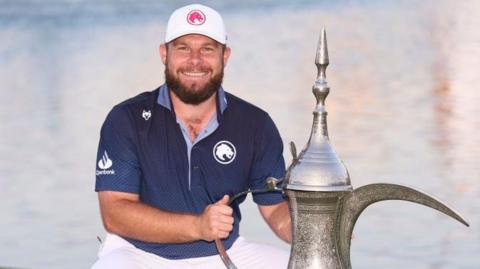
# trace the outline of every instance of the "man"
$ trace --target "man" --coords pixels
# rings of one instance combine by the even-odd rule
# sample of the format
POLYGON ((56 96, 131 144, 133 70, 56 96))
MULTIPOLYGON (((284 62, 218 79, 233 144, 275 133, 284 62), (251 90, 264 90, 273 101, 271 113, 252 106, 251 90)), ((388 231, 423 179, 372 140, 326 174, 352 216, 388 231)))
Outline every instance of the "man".
MULTIPOLYGON (((171 16, 167 25, 165 43, 160 46, 160 54, 165 67, 166 84, 151 92, 143 93, 114 107, 107 117, 102 127, 98 153, 96 188, 99 198, 102 219, 107 232, 107 237, 99 253, 99 260, 93 265, 94 269, 109 268, 226 268, 219 256, 213 240, 221 239, 232 261, 240 268, 287 268, 288 253, 273 247, 249 243, 239 235, 240 210, 239 205, 243 199, 228 206, 229 197, 248 189, 266 188, 265 179, 270 176, 281 178, 285 169, 282 155, 283 147, 278 131, 267 113, 244 101, 224 91, 221 86, 224 68, 232 51, 226 45, 227 36, 222 18, 215 10, 202 5, 194 4, 177 9, 171 16)), ((286 242, 291 242, 291 222, 286 201, 279 192, 252 195, 263 217, 274 232, 286 242)))

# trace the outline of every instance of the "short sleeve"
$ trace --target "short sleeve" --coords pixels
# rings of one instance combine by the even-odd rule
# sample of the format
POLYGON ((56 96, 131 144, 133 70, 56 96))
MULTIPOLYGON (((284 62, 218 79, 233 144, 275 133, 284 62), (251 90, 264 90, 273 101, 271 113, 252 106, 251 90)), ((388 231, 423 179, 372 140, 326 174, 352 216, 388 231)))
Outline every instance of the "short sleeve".
MULTIPOLYGON (((283 143, 276 127, 271 118, 266 114, 265 118, 257 129, 257 132, 255 138, 255 152, 254 161, 250 173, 250 189, 264 189, 267 187, 266 180, 269 177, 280 179, 284 176, 285 170, 285 164, 283 156, 283 143)), ((279 203, 285 200, 282 194, 278 192, 269 192, 267 193, 262 193, 254 194, 253 197, 254 202, 260 205, 271 205, 279 203)))
POLYGON ((129 118, 128 113, 125 107, 116 106, 109 113, 101 129, 100 138, 97 154, 96 167, 96 178, 95 191, 116 191, 134 193, 139 193, 141 177, 141 172, 138 159, 134 136, 135 134, 134 125, 129 118))

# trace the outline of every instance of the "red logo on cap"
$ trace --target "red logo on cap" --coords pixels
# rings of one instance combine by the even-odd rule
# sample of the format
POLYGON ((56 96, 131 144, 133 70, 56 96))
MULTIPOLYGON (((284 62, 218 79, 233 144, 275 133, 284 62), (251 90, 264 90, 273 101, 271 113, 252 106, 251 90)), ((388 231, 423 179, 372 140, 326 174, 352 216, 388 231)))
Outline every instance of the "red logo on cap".
POLYGON ((187 22, 192 25, 202 25, 205 21, 206 19, 204 13, 199 10, 193 10, 189 12, 187 16, 187 22))

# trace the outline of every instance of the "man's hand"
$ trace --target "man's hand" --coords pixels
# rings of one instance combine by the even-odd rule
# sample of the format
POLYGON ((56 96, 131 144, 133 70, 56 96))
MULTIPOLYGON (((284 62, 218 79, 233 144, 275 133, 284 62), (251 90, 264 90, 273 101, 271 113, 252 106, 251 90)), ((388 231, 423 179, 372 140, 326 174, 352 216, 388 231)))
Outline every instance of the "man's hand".
POLYGON ((228 237, 233 228, 234 219, 232 215, 233 211, 231 207, 227 205, 229 201, 229 196, 225 195, 222 199, 218 201, 214 204, 207 206, 203 212, 199 217, 199 223, 198 227, 200 236, 203 240, 212 241, 218 238, 223 239, 228 237))

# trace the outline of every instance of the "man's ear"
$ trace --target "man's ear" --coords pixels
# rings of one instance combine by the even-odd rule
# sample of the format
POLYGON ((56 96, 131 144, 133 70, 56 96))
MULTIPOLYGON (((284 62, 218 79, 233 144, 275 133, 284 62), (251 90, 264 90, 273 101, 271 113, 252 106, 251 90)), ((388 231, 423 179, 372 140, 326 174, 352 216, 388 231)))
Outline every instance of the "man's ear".
POLYGON ((224 65, 226 65, 230 56, 231 52, 231 48, 229 47, 225 47, 223 55, 223 59, 224 65))
POLYGON ((159 47, 159 51, 163 64, 166 64, 167 50, 166 44, 161 44, 159 47))

